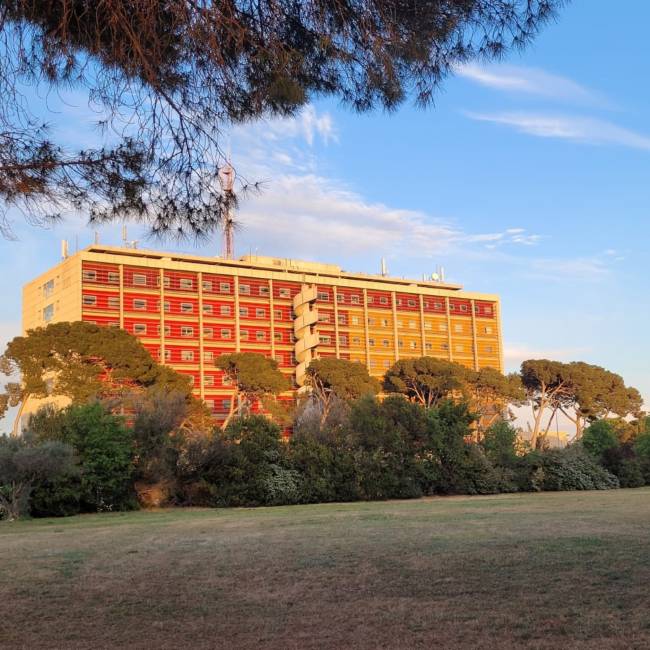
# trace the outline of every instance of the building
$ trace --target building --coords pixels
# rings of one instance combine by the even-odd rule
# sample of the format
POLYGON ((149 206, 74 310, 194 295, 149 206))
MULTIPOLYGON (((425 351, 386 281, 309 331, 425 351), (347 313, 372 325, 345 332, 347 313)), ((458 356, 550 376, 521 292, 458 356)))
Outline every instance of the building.
POLYGON ((303 385, 306 366, 313 358, 333 356, 365 363, 371 374, 380 378, 397 359, 427 355, 449 359, 476 369, 488 366, 503 370, 499 302, 497 296, 465 292, 460 286, 436 281, 412 280, 376 275, 348 273, 334 265, 255 256, 234 260, 94 245, 66 258, 23 288, 23 332, 53 322, 83 320, 111 327, 121 327, 141 339, 154 358, 191 377, 196 395, 202 398, 218 417, 226 417, 231 393, 213 362, 219 354, 236 351, 261 353, 276 359, 282 371, 293 378, 295 389, 303 385))

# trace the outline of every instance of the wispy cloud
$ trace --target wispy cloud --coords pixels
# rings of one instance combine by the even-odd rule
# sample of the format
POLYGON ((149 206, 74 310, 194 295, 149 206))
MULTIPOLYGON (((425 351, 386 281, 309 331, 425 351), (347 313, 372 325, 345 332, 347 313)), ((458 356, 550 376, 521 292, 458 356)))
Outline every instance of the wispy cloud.
POLYGON ((559 115, 525 112, 514 112, 483 113, 471 112, 465 112, 466 116, 474 120, 499 124, 513 128, 518 132, 539 137, 561 139, 584 144, 597 145, 614 145, 643 150, 650 151, 650 136, 645 135, 603 120, 579 116, 559 115))
POLYGON ((560 101, 604 107, 610 107, 610 102, 603 96, 568 78, 552 74, 537 68, 507 65, 487 65, 483 66, 472 63, 459 65, 455 70, 458 75, 486 87, 501 91, 513 93, 521 93, 560 101))
POLYGON ((567 362, 583 358, 585 354, 589 353, 591 349, 584 347, 559 347, 545 348, 537 347, 524 343, 509 342, 504 347, 504 363, 507 369, 512 371, 517 370, 524 360, 545 358, 567 362))

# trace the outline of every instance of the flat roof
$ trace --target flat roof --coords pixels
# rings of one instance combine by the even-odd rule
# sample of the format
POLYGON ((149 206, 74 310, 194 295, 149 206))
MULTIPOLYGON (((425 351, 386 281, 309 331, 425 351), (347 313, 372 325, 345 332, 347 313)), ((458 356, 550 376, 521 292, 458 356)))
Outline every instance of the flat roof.
POLYGON ((143 258, 153 260, 194 263, 220 267, 229 267, 259 269, 291 273, 330 277, 360 281, 370 281, 394 285, 426 287, 432 289, 442 289, 450 291, 459 291, 463 289, 462 285, 449 283, 443 281, 410 279, 378 274, 354 273, 347 272, 337 265, 286 258, 281 258, 253 255, 246 255, 237 260, 230 260, 217 256, 213 257, 171 252, 166 252, 113 246, 91 245, 78 252, 101 253, 119 256, 143 258))

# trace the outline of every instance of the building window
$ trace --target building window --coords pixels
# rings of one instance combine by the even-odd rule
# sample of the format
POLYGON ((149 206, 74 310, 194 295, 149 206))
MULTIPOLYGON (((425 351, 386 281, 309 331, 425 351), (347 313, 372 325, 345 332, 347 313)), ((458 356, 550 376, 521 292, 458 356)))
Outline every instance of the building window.
POLYGON ((345 302, 345 298, 344 294, 338 293, 336 298, 338 303, 343 303, 345 302))
POLYGON ((258 290, 259 295, 262 296, 269 296, 270 294, 270 292, 269 287, 265 286, 260 286, 258 290))
POLYGON ((263 331, 256 331, 256 340, 259 341, 265 341, 266 339, 266 333, 263 331))
POLYGON ((369 338, 371 339, 368 339, 369 346, 374 347, 375 343, 375 342, 374 338, 369 338))
POLYGON ((280 298, 289 298, 291 297, 290 290, 287 288, 280 288, 279 290, 279 294, 278 294, 280 298))
POLYGON ((195 384, 195 377, 192 375, 185 375, 188 377, 190 385, 194 386, 193 385, 195 384))
POLYGON ((374 324, 374 320, 372 318, 368 318, 368 324, 369 326, 373 326, 374 324))
POLYGON ((432 345, 431 343, 427 343, 425 344, 426 350, 430 350, 432 349, 432 345))
POLYGON ((352 316, 351 321, 353 325, 359 325, 359 318, 356 316, 352 316))
POLYGON ((398 340, 398 347, 401 348, 403 347, 403 342, 400 338, 400 340, 398 340))
POLYGON ((132 306, 134 310, 145 310, 147 307, 147 301, 143 299, 134 299, 132 302, 132 306))
POLYGON ((274 313, 274 318, 277 320, 282 320, 283 318, 283 314, 282 310, 276 309, 275 309, 273 313, 274 313))
POLYGON ((248 308, 246 307, 240 307, 239 310, 239 315, 242 317, 247 317, 248 315, 248 308))
POLYGON ((230 293, 230 284, 226 282, 221 282, 219 286, 220 286, 220 292, 223 293, 230 293))
POLYGON ((432 329, 432 323, 427 321, 425 321, 424 326, 424 328, 429 330, 432 329))
POLYGON ((383 319, 382 318, 381 323, 383 327, 388 327, 389 325, 389 320, 387 319, 383 319))
POLYGON ((146 275, 142 274, 133 274, 133 284, 135 285, 142 286, 146 286, 147 284, 147 279, 146 275))
POLYGON ((461 304, 460 306, 460 310, 464 312, 467 312, 468 310, 468 308, 466 304, 461 304))
POLYGON ((444 308, 442 303, 440 302, 434 302, 434 308, 440 310, 441 310, 444 308))
POLYGON ((107 323, 109 328, 110 327, 119 328, 119 322, 115 321, 112 321, 107 323))
POLYGON ((411 329, 415 329, 416 327, 416 322, 414 321, 409 321, 409 328, 411 329))
POLYGON ((456 345, 456 348, 455 348, 457 352, 463 352, 464 350, 464 346, 462 345, 456 345))
POLYGON ((492 334, 493 331, 492 328, 493 327, 487 326, 484 329, 484 333, 487 334, 492 334))
POLYGON ((214 410, 215 408, 215 400, 213 399, 205 399, 204 401, 206 405, 206 407, 210 409, 210 410, 214 410))
POLYGON ((88 306, 96 306, 97 302, 97 297, 93 295, 83 295, 83 305, 88 306))
POLYGON ((133 329, 134 334, 146 334, 147 330, 147 325, 142 323, 138 323, 134 324, 133 329))
POLYGON ((463 332, 463 328, 462 325, 458 324, 457 324, 455 325, 454 326, 454 332, 458 333, 462 333, 463 332))
POLYGON ((338 317, 338 323, 342 325, 346 325, 347 323, 347 316, 344 314, 339 314, 338 317))
POLYGON ((203 307, 203 314, 208 315, 212 315, 213 313, 213 305, 209 304, 204 304, 203 307))
POLYGON ((240 339, 243 340, 248 340, 249 336, 249 334, 248 330, 241 330, 240 333, 240 339))
POLYGON ((221 329, 220 334, 222 339, 230 339, 231 337, 231 330, 229 329, 221 329))
POLYGON ((347 346, 348 344, 348 339, 347 335, 340 335, 339 340, 340 344, 344 346, 347 346))
POLYGON ((330 323, 330 315, 328 314, 319 314, 318 318, 318 322, 330 323))
POLYGON ((204 375, 203 380, 204 378, 204 385, 207 386, 213 386, 214 384, 214 375, 209 374, 211 375, 204 375))
POLYGON ((182 326, 181 329, 181 336, 186 337, 192 337, 194 334, 194 328, 192 327, 186 326, 182 326))
POLYGON ((455 304, 451 303, 453 304, 450 304, 449 309, 451 311, 455 311, 456 309, 456 308, 455 304))
POLYGON ((204 361, 213 361, 214 359, 214 353, 211 351, 204 351, 203 356, 204 361))
POLYGON ((390 367, 390 362, 388 360, 384 360, 383 363, 383 367, 387 369, 390 367))
POLYGON ((259 318, 264 318, 266 314, 265 309, 261 308, 256 308, 256 317, 259 318))
POLYGON ((352 341, 354 345, 360 345, 361 342, 359 337, 353 337, 352 341))
POLYGON ((441 345, 441 349, 444 350, 449 350, 449 345, 446 343, 442 343, 441 345))
POLYGON ((82 276, 84 281, 96 281, 97 277, 97 272, 94 270, 84 270, 82 276))
POLYGON ((484 313, 487 315, 492 315, 493 311, 491 306, 485 306, 484 309, 484 313))
POLYGON ((231 405, 231 400, 229 399, 222 399, 221 402, 222 409, 227 410, 229 410, 231 405))
POLYGON ((171 278, 168 276, 164 276, 163 279, 163 284, 164 288, 170 288, 171 284, 171 278))
POLYGON ((172 350, 166 349, 165 348, 164 357, 166 361, 170 361, 172 356, 171 351, 172 350))
POLYGON ((193 311, 193 304, 191 303, 182 302, 181 304, 180 302, 180 309, 181 313, 192 313, 193 311))
POLYGON ((493 352, 493 347, 491 346, 486 346, 485 349, 485 353, 488 354, 492 354, 493 352))
POLYGON ((416 307, 416 301, 413 299, 409 299, 407 302, 408 306, 414 307, 415 305, 416 307))
POLYGON ((331 342, 331 337, 326 335, 320 335, 319 338, 319 343, 325 345, 329 345, 331 342))
POLYGON ((401 298, 397 298, 396 300, 396 304, 397 306, 401 306, 402 304, 402 300, 401 298))
POLYGON ((410 344, 411 349, 417 349, 418 345, 417 342, 413 341, 411 341, 410 344))
POLYGON ((190 350, 182 350, 181 353, 181 360, 185 362, 190 362, 194 361, 194 351, 190 350))
POLYGON ((274 336, 274 340, 277 342, 282 342, 283 338, 282 333, 280 332, 275 332, 274 336))
POLYGON ((387 339, 383 339, 382 343, 383 347, 389 347, 390 345, 390 341, 387 339))
POLYGON ((189 278, 180 278, 179 283, 180 288, 186 290, 192 290, 194 287, 194 283, 193 279, 189 278))
POLYGON ((381 296, 379 299, 380 304, 387 305, 388 303, 388 298, 385 296, 381 296))
POLYGON ((446 323, 440 323, 439 326, 439 330, 445 332, 447 331, 447 327, 446 323))
POLYGON ((397 322, 397 326, 398 328, 402 328, 403 326, 403 321, 399 320, 397 322))
POLYGON ((230 316, 231 314, 231 307, 228 305, 221 305, 220 308, 220 314, 223 316, 230 316))
POLYGON ((317 295, 317 299, 321 301, 328 302, 329 302, 329 294, 326 292, 318 292, 317 295))
POLYGON ((165 325, 164 330, 165 337, 166 336, 171 336, 171 326, 169 325, 165 325))
POLYGON ((51 304, 46 306, 43 310, 43 319, 46 323, 52 320, 54 315, 54 304, 51 304))
POLYGON ((250 285, 244 284, 240 284, 239 287, 239 293, 241 294, 250 295, 250 285))
POLYGON ((374 297, 372 296, 367 296, 367 303, 369 304, 373 304, 374 302, 374 297))
POLYGON ((52 294, 54 290, 54 279, 52 279, 43 284, 43 298, 47 298, 52 295, 52 294))
POLYGON ((359 304, 360 302, 360 298, 358 295, 355 295, 351 296, 351 303, 354 304, 359 304))
POLYGON ((275 355, 274 360, 280 365, 284 364, 284 356, 282 355, 275 355))
POLYGON ((107 277, 108 283, 114 284, 118 284, 119 282, 119 277, 120 277, 118 272, 108 272, 107 277))
POLYGON ((205 291, 212 292, 213 284, 212 286, 212 281, 208 280, 203 280, 202 283, 202 290, 205 291))
POLYGON ((214 332, 213 328, 209 327, 204 327, 203 330, 203 334, 204 338, 213 338, 214 334, 214 332))

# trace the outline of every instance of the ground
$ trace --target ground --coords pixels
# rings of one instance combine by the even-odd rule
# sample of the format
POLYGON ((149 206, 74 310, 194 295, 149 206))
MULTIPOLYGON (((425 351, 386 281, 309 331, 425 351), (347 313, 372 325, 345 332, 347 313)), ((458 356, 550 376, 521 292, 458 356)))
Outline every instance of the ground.
POLYGON ((170 510, 0 523, 0 647, 5 648, 337 648, 650 648, 650 489, 444 498, 386 502, 220 510, 170 510))

